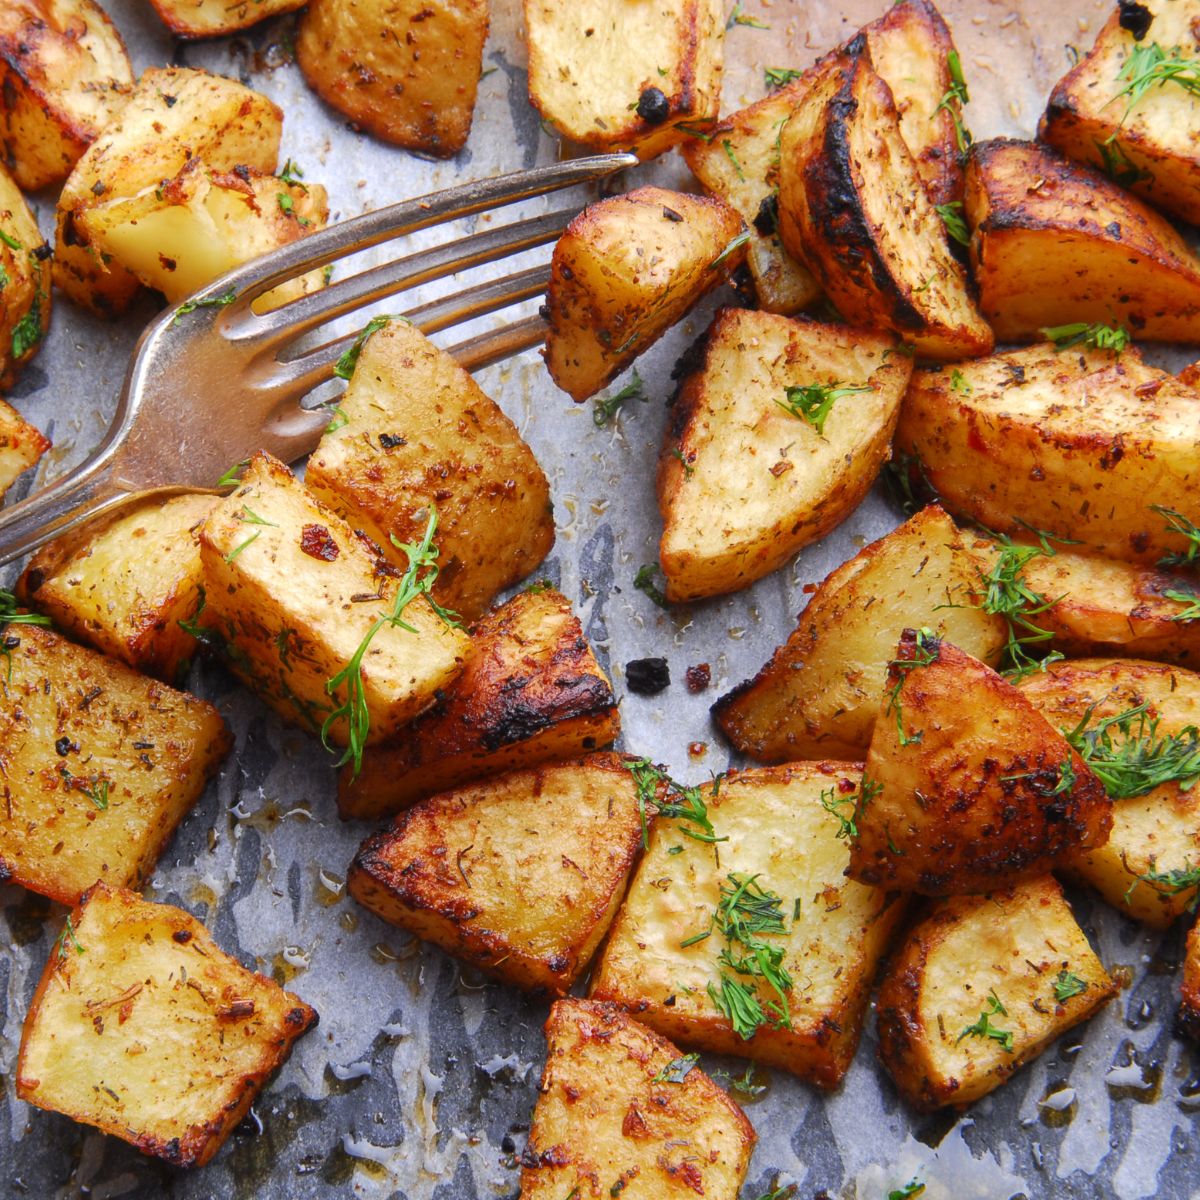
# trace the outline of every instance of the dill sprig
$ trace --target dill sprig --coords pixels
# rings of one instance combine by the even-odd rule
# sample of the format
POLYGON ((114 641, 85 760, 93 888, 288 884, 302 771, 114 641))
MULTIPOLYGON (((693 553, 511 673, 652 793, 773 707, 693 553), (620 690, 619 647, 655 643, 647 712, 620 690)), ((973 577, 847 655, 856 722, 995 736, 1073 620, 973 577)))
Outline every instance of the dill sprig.
POLYGON ((964 206, 962 201, 954 201, 943 204, 935 205, 935 210, 941 218, 945 226, 947 233, 951 239, 961 245, 966 246, 970 245, 970 235, 964 214, 964 206))
POLYGON ((1134 163, 1116 140, 1115 134, 1104 140, 1094 142, 1101 157, 1101 168, 1118 186, 1129 188, 1140 182, 1153 180, 1153 172, 1134 163))
POLYGON ((839 827, 836 836, 840 838, 857 838, 858 832, 856 821, 859 789, 839 796, 833 787, 821 793, 820 802, 823 808, 838 821, 839 827), (843 807, 847 804, 851 806, 849 818, 843 811, 843 807))
MULTIPOLYGON (((0 589, 0 633, 10 625, 29 625, 47 627, 51 625, 50 618, 41 614, 19 611, 17 601, 12 592, 6 589, 0 589)), ((11 680, 12 668, 12 650, 18 642, 15 638, 11 644, 7 638, 0 636, 0 654, 5 659, 7 679, 11 680)))
POLYGON ((1158 565, 1164 567, 1184 566, 1189 567, 1195 565, 1200 554, 1200 529, 1188 518, 1176 510, 1160 505, 1150 505, 1151 510, 1163 517, 1166 522, 1168 531, 1179 534, 1187 539, 1189 544, 1185 552, 1171 552, 1158 560, 1158 565))
POLYGON ((1054 327, 1042 327, 1039 332, 1048 340, 1052 342, 1058 351, 1080 345, 1099 350, 1107 350, 1118 355, 1126 349, 1131 340, 1130 333, 1120 325, 1115 327, 1099 323, 1077 322, 1054 327))
MULTIPOLYGON (((647 805, 653 805, 655 815, 687 822, 696 828, 680 827, 678 832, 694 840, 707 843, 717 843, 729 839, 717 836, 699 787, 687 787, 675 781, 661 768, 647 758, 625 762, 636 785, 643 849, 648 847, 647 805), (665 794, 660 798, 660 786, 665 794)), ((719 786, 719 775, 714 786, 719 786)))
POLYGON ((597 397, 594 402, 593 415, 594 424, 598 427, 604 427, 612 420, 627 401, 634 399, 644 402, 649 401, 643 390, 643 382, 634 367, 630 382, 610 397, 597 397))
POLYGON ((926 1189, 926 1185, 914 1176, 908 1183, 899 1188, 889 1190, 887 1200, 910 1200, 923 1194, 926 1189))
POLYGON ((1152 88, 1172 84, 1192 95, 1200 95, 1200 59, 1184 58, 1180 47, 1172 47, 1169 53, 1157 43, 1135 45, 1118 72, 1117 80, 1124 84, 1108 103, 1124 98, 1127 103, 1119 125, 1122 125, 1136 106, 1152 88))
POLYGON ((1007 1011, 997 996, 994 990, 990 990, 985 1006, 981 1011, 978 1019, 960 1032, 956 1040, 956 1045, 968 1036, 990 1039, 998 1042, 1007 1053, 1014 1053, 1014 1033, 991 1024, 991 1017, 996 1015, 1007 1016, 1007 1011))
POLYGON ((765 86, 771 89, 778 89, 797 79, 802 78, 804 71, 791 68, 773 68, 767 67, 764 71, 765 86))
POLYGON ((938 113, 945 111, 949 113, 953 121, 959 154, 964 154, 971 145, 972 138, 963 121, 963 108, 969 101, 969 93, 962 71, 960 58, 956 50, 951 50, 947 56, 947 64, 951 79, 950 85, 941 98, 930 119, 936 117, 938 113))
POLYGON ((905 733, 900 693, 910 671, 915 668, 928 666, 937 661, 940 649, 940 641, 931 629, 923 627, 915 635, 914 658, 891 660, 888 665, 896 674, 896 682, 887 694, 889 700, 884 715, 895 714, 900 746, 904 747, 922 742, 923 730, 910 735, 905 733))
POLYGON ((847 395, 873 391, 871 385, 851 386, 838 383, 824 384, 813 383, 804 385, 788 386, 785 390, 785 400, 776 399, 776 403, 791 415, 808 423, 822 437, 825 424, 836 402, 847 395))
MULTIPOLYGON (((1138 875, 1126 893, 1126 902, 1139 881, 1146 883, 1162 894, 1172 896, 1197 888, 1200 884, 1200 865, 1194 866, 1186 858, 1182 867, 1161 871, 1157 870, 1156 861, 1152 858, 1147 872, 1138 875)), ((1200 897, 1199 892, 1188 907, 1194 909, 1200 897)))
POLYGON ((770 26, 757 18, 745 15, 743 11, 743 0, 737 0, 727 22, 726 29, 730 29, 739 25, 757 29, 768 30, 770 26))
POLYGON ((680 1084, 684 1082, 687 1076, 696 1066, 699 1060, 699 1054, 691 1053, 669 1061, 653 1078, 651 1082, 680 1084))
POLYGON ((85 953, 85 949, 80 943, 76 935, 71 915, 68 914, 63 928, 57 940, 56 947, 57 957, 61 960, 68 957, 68 940, 78 955, 85 953))
POLYGON ((1053 988, 1056 1000, 1061 1004, 1068 999, 1086 992, 1089 983, 1065 968, 1060 970, 1053 984, 1053 988))
POLYGON ((1091 705, 1073 730, 1064 732, 1068 741, 1102 783, 1111 799, 1125 799, 1143 795, 1164 784, 1175 781, 1183 792, 1191 789, 1200 778, 1200 730, 1190 724, 1177 734, 1158 736, 1159 718, 1150 716, 1148 701, 1091 724, 1096 704, 1091 705))
POLYGON ((1169 619, 1174 622, 1189 622, 1200 618, 1200 594, 1193 592, 1185 592, 1175 589, 1166 589, 1163 593, 1164 598, 1186 605, 1182 612, 1172 615, 1169 619))

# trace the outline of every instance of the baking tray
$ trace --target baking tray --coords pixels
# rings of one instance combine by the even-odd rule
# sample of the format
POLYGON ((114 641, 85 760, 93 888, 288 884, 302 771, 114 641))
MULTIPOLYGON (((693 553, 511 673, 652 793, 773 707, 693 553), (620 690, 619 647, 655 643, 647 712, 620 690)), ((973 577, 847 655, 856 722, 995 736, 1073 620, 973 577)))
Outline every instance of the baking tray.
MULTIPOLYGON (((284 726, 214 664, 198 664, 188 686, 218 705, 238 737, 236 750, 169 846, 146 892, 204 919, 224 948, 300 993, 322 1016, 213 1164, 189 1174, 144 1157, 118 1141, 16 1101, 11 1080, 24 1013, 63 916, 61 908, 9 885, 0 890, 0 1185, 0 1196, 281 1200, 339 1196, 475 1199, 513 1196, 542 1064, 545 1006, 483 978, 362 911, 343 893, 346 867, 368 827, 336 819, 331 761, 316 742, 284 726)), ((795 1181, 799 1196, 881 1197, 916 1174, 927 1182, 926 1200, 1196 1197, 1200 1077, 1196 1053, 1172 1030, 1182 933, 1150 934, 1081 893, 1076 911, 1107 965, 1128 967, 1131 982, 1119 999, 965 1114, 918 1117, 905 1107, 876 1062, 872 1022, 842 1088, 827 1095, 778 1071, 757 1071, 761 1094, 743 1102, 759 1136, 745 1195, 795 1181)), ((624 748, 669 764, 675 776, 694 783, 737 762, 707 717, 711 700, 758 668, 792 628, 810 585, 899 520, 878 490, 830 537, 740 595, 663 612, 631 586, 638 567, 655 561, 658 530, 653 480, 673 362, 705 325, 718 296, 639 361, 648 397, 606 430, 553 386, 533 352, 479 376, 522 430, 552 480, 558 540, 543 570, 572 599, 621 699, 624 748), (667 655, 672 685, 653 699, 626 693, 622 668, 631 658, 667 655), (683 686, 685 668, 709 662, 713 686, 696 697, 683 686)), ((188 45, 172 41, 143 0, 101 0, 127 39, 136 68, 176 61, 239 77, 285 108, 284 151, 329 188, 333 213, 341 217, 458 182, 551 161, 559 151, 528 104, 519 2, 495 0, 474 127, 466 150, 449 164, 425 160, 358 135, 310 93, 288 56, 295 18, 276 19, 239 37, 188 45)), ((1086 50, 1111 5, 1087 0, 944 2, 972 89, 968 119, 977 136, 1031 134, 1045 97, 1078 48, 1086 50)), ((105 429, 133 342, 154 308, 148 304, 115 326, 58 303, 49 340, 10 396, 22 412, 55 439, 38 478, 49 479, 82 457, 105 429)), ((747 0, 742 10, 771 28, 736 25, 728 32, 724 112, 760 96, 763 66, 803 66, 884 8, 884 0, 834 4, 747 0)), ((637 170, 637 179, 678 186, 689 178, 676 154, 637 170)), ((744 1063, 704 1056, 705 1069, 740 1077, 744 1063)), ((43 230, 50 230, 53 195, 38 198, 43 230)))

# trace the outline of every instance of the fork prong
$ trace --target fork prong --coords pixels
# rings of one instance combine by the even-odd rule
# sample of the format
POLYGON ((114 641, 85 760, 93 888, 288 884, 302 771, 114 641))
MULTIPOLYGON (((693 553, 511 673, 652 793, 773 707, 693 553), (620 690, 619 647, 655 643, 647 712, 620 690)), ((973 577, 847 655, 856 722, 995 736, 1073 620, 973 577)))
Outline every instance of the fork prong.
POLYGON ((545 321, 539 316, 534 316, 460 342, 447 348, 448 352, 467 370, 473 372, 494 364, 540 344, 545 340, 547 328, 545 321))

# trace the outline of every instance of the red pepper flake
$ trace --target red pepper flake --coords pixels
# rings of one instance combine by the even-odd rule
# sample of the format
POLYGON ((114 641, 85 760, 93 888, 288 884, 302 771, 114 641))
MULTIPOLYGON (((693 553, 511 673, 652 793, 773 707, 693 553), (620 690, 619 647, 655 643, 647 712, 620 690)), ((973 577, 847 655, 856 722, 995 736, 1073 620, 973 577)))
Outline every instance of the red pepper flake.
POLYGON ((711 666, 707 663, 701 663, 687 668, 685 678, 688 691, 693 694, 698 694, 706 690, 711 681, 711 666))
POLYGON ((339 547, 326 527, 318 524, 308 524, 303 527, 300 543, 303 552, 311 557, 328 562, 334 561, 339 555, 339 547))

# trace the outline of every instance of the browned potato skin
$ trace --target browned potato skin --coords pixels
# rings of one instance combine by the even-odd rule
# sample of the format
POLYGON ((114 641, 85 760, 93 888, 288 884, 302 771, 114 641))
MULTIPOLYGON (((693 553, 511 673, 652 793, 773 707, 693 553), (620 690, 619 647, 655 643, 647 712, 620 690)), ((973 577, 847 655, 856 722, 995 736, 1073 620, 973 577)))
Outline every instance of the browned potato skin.
POLYGON ((1181 1007, 1179 1017, 1181 1027, 1193 1039, 1200 1041, 1200 924, 1194 924, 1189 931, 1187 939, 1181 990, 1181 1007))
POLYGON ((338 809, 342 819, 370 819, 390 815, 434 793, 503 771, 573 758, 612 743, 621 727, 614 694, 566 597, 554 590, 522 592, 480 620, 471 630, 472 641, 461 673, 445 689, 433 707, 391 740, 367 753, 357 779, 348 766, 339 774, 338 809))
MULTIPOLYGON (((12 177, 0 166, 0 230, 19 244, 15 247, 0 239, 0 267, 6 280, 0 291, 0 388, 10 388, 15 381, 21 367, 38 352, 49 328, 51 311, 51 289, 48 251, 34 216, 12 177), (13 357, 13 334, 25 318, 32 318, 39 334, 31 346, 18 357, 13 357)), ((21 434, 15 441, 31 453, 38 442, 31 434, 21 434)), ((26 466, 31 465, 42 451, 38 449, 26 466)))
POLYGON ((0 399, 0 498, 23 472, 36 464, 51 445, 50 441, 38 430, 27 422, 7 403, 0 399))
POLYGON ((354 125, 390 143, 443 158, 453 157, 465 145, 470 131, 489 20, 487 0, 309 0, 296 40, 296 59, 308 83, 324 101, 350 118, 354 125))
POLYGON ((219 948, 203 925, 179 908, 145 901, 134 893, 98 882, 81 897, 59 944, 52 951, 26 1016, 17 1066, 16 1093, 22 1100, 102 1130, 178 1167, 202 1166, 212 1158, 248 1110, 273 1072, 286 1060, 295 1041, 317 1023, 317 1013, 295 995, 245 968, 219 948), (163 1092, 178 1097, 179 1111, 166 1120, 155 1120, 151 1112, 161 1112, 163 1092), (110 1103, 108 1079, 122 1089, 110 1103))
POLYGON ((655 1081, 681 1054, 674 1045, 628 1016, 618 1005, 567 998, 554 1003, 545 1026, 548 1052, 522 1169, 520 1200, 608 1200, 614 1190, 631 1200, 737 1200, 757 1137, 738 1105, 700 1069, 690 1069, 679 1084, 655 1081))
POLYGON ((304 6, 305 0, 234 0, 233 4, 225 0, 150 0, 151 5, 164 24, 178 38, 191 39, 222 36, 248 28, 270 17, 296 10, 304 6))
POLYGON ((888 674, 889 690, 899 684, 898 703, 907 743, 901 743, 896 712, 889 693, 875 727, 863 775, 883 790, 858 807, 848 876, 873 885, 931 895, 985 892, 999 884, 1036 877, 1064 863, 1077 852, 1104 845, 1112 825, 1112 805, 1103 787, 1064 738, 1021 692, 984 664, 945 641, 928 646, 934 661, 901 671, 895 664, 923 659, 916 631, 904 631, 888 674), (1061 795, 1053 794, 1068 756, 1075 773, 1075 784, 1061 795))
POLYGON ((1200 342, 1200 262, 1168 221, 1097 170, 1069 161, 1045 146, 1009 139, 995 139, 975 144, 968 160, 964 205, 971 234, 970 257, 982 309, 1000 341, 1040 340, 1042 329, 1075 321, 1122 325, 1141 341, 1200 342))

